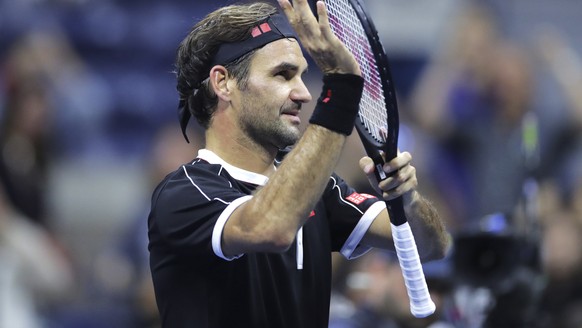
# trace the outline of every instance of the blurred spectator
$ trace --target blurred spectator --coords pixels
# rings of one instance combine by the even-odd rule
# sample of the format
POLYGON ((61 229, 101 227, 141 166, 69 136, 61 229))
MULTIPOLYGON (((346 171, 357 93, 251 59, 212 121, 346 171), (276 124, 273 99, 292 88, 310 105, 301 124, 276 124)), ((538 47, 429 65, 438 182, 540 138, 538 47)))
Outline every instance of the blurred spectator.
POLYGON ((5 100, 2 106, 2 111, 0 135, 0 180, 5 187, 8 199, 13 203, 17 210, 36 222, 46 225, 45 187, 47 176, 51 126, 51 119, 53 111, 42 75, 33 64, 22 63, 32 58, 28 58, 30 48, 23 45, 16 45, 6 62, 6 85, 5 100))
POLYGON ((486 92, 491 79, 491 72, 488 65, 500 36, 495 19, 486 7, 466 4, 451 24, 450 31, 436 55, 430 59, 410 98, 410 110, 413 114, 415 123, 427 134, 427 141, 432 143, 431 157, 428 162, 432 163, 431 167, 426 167, 439 190, 439 194, 451 217, 448 226, 454 230, 461 229, 469 218, 468 197, 471 197, 468 174, 448 148, 454 149, 455 145, 448 145, 457 128, 463 124, 459 121, 463 116, 475 111, 473 102, 480 101, 480 96, 486 92), (457 93, 457 103, 464 101, 463 105, 452 109, 453 93, 457 93))
POLYGON ((3 185, 0 184, 0 327, 37 328, 48 327, 55 312, 71 296, 74 279, 73 272, 68 259, 64 254, 57 241, 42 226, 26 217, 11 206, 3 190, 3 185))
POLYGON ((416 115, 416 122, 425 130, 435 134, 447 134, 454 126, 454 122, 447 119, 453 113, 449 113, 450 91, 454 84, 464 82, 468 87, 478 91, 486 87, 490 78, 489 63, 491 56, 500 37, 496 19, 487 7, 473 3, 464 5, 459 11, 458 15, 453 18, 440 46, 429 60, 428 65, 417 83, 416 90, 411 96, 411 109, 416 115))
POLYGON ((45 76, 38 61, 26 62, 34 58, 29 57, 34 49, 25 38, 21 43, 16 44, 6 59, 4 70, 4 100, 1 106, 0 157, 0 267, 2 272, 0 291, 6 297, 0 297, 0 327, 44 327, 61 304, 72 295, 74 284, 73 268, 61 242, 56 238, 46 206, 46 191, 47 171, 50 161, 51 129, 50 125, 53 109, 45 82, 45 76))
MULTIPOLYGON (((114 238, 114 242, 101 251, 93 264, 91 282, 92 286, 93 304, 91 308, 70 311, 62 321, 65 327, 152 328, 160 326, 158 309, 155 300, 149 265, 149 260, 147 228, 147 220, 150 204, 150 198, 143 199, 143 204, 134 217, 130 218, 125 228, 114 238)), ((197 131, 189 131, 191 143, 186 143, 181 133, 177 121, 161 126, 155 135, 154 140, 147 163, 149 175, 148 179, 151 188, 171 172, 181 165, 195 159, 198 148, 203 144, 202 135, 197 131)))
POLYGON ((561 328, 582 327, 582 284, 579 278, 582 273, 582 194, 582 99, 580 91, 582 87, 582 57, 574 49, 567 39, 557 30, 550 26, 543 26, 537 35, 538 47, 541 57, 560 88, 561 93, 570 109, 568 122, 554 146, 552 156, 556 165, 546 167, 553 179, 543 185, 540 208, 544 228, 543 263, 548 282, 542 303, 543 317, 549 326, 561 328))
MULTIPOLYGON (((541 318, 548 323, 547 327, 566 328, 576 328, 582 326, 582 283, 579 278, 582 273, 582 224, 582 212, 579 207, 566 207, 560 205, 545 209, 549 212, 544 223, 544 242, 543 246, 544 262, 544 271, 547 277, 547 286, 543 295, 541 307, 541 318)), ((582 201, 582 174, 577 179, 577 188, 573 200, 579 205, 582 201)))
POLYGON ((375 250, 363 257, 343 264, 349 266, 344 278, 339 282, 332 299, 329 328, 336 328, 450 328, 454 327, 449 311, 455 312, 450 306, 450 292, 451 283, 446 261, 439 261, 425 264, 425 273, 431 296, 437 307, 437 312, 426 318, 416 318, 411 315, 409 304, 409 300, 400 267, 394 254, 383 251, 375 250))
POLYGON ((532 60, 526 48, 512 41, 502 39, 497 31, 494 17, 481 7, 469 7, 468 11, 462 16, 457 27, 458 34, 453 37, 453 49, 431 62, 411 99, 417 122, 432 137, 434 144, 431 174, 440 188, 442 199, 447 205, 455 222, 452 227, 459 231, 480 229, 480 220, 484 217, 496 213, 502 213, 512 217, 523 198, 523 186, 530 177, 540 178, 542 166, 556 164, 548 157, 562 127, 556 118, 555 108, 542 107, 538 97, 538 72, 533 70, 532 60))
MULTIPOLYGON (((456 255, 462 269, 454 275, 475 275, 469 287, 459 280, 454 292, 462 314, 473 327, 534 327, 536 321, 543 327, 559 327, 556 314, 542 314, 553 302, 549 296, 558 297, 553 308, 566 307, 573 299, 558 286, 574 286, 572 281, 560 279, 559 275, 576 273, 580 265, 578 246, 582 242, 578 227, 563 216, 570 216, 562 197, 573 192, 571 170, 565 162, 581 163, 572 159, 579 151, 573 150, 572 136, 580 132, 579 124, 572 128, 570 122, 577 122, 579 101, 572 101, 571 112, 544 101, 549 91, 541 86, 539 65, 534 65, 535 54, 523 46, 501 37, 494 17, 481 7, 471 7, 459 19, 452 43, 445 43, 446 50, 431 61, 411 100, 418 124, 433 138, 434 146, 431 173, 456 224, 451 225, 465 244, 456 255), (540 201, 547 202, 547 196, 559 198, 553 211, 536 211, 540 201), (556 188, 549 193, 545 186, 550 177, 566 177, 557 179, 556 188), (557 224, 540 229, 540 223, 550 218, 557 224), (541 278, 545 272, 551 282, 546 286, 541 278), (501 253, 495 245, 509 244, 501 253), (542 196, 536 196, 541 185, 544 189, 542 196), (486 233, 471 237, 470 231, 486 233), (503 239, 492 243, 486 238, 503 239)), ((547 40, 543 47, 546 59, 557 48, 547 40)), ((565 91, 573 95, 571 85, 565 91)))
POLYGON ((566 203, 565 206, 571 206, 578 181, 576 174, 582 161, 582 59, 573 46, 556 28, 549 26, 544 26, 537 29, 538 32, 536 36, 537 48, 542 64, 549 69, 551 76, 558 86, 559 95, 564 99, 565 105, 569 109, 559 136, 550 147, 553 151, 549 156, 554 160, 543 169, 558 181, 560 195, 566 203))
POLYGON ((57 23, 27 31, 18 37, 11 46, 5 65, 5 78, 8 89, 12 88, 15 82, 21 80, 32 85, 36 84, 41 88, 45 103, 51 106, 50 120, 41 121, 44 129, 44 137, 50 137, 51 141, 44 141, 52 147, 44 152, 56 159, 64 158, 69 159, 90 158, 107 155, 106 150, 101 148, 104 136, 104 124, 111 107, 111 99, 109 88, 87 66, 74 47, 69 38, 57 23), (101 150, 101 154, 96 154, 94 150, 101 150))

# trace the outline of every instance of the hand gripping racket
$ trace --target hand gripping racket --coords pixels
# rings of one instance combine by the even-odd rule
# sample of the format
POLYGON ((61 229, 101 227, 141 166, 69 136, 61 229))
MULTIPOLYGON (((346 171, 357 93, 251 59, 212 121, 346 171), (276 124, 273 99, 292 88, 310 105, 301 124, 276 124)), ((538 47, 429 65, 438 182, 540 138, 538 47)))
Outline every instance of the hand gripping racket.
MULTIPOLYGON (((380 150, 384 152, 386 160, 396 158, 399 128, 399 122, 396 96, 387 57, 378 36, 375 26, 359 0, 325 0, 331 28, 334 33, 351 51, 360 66, 364 81, 364 89, 360 105, 359 113, 356 123, 356 128, 368 155, 374 161, 376 176, 379 181, 388 178, 382 168, 384 163, 380 150)), ((411 314, 419 318, 428 316, 435 312, 435 305, 430 297, 413 234, 406 218, 401 197, 386 202, 387 208, 391 222, 393 238, 397 254, 409 297, 411 314)), ((314 0, 311 5, 316 5, 314 0)))

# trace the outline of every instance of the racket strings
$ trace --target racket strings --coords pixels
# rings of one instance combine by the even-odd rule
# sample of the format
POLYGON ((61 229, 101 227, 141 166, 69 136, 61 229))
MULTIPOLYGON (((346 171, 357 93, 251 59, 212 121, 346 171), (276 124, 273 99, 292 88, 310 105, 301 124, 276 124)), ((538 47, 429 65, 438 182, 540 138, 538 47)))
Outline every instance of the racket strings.
POLYGON ((364 89, 360 103, 359 116, 367 131, 375 140, 382 143, 386 142, 388 128, 387 123, 387 112, 385 106, 385 98, 382 87, 382 82, 378 70, 374 54, 369 42, 365 31, 361 24, 356 12, 348 0, 333 0, 331 1, 326 1, 331 28, 334 33, 346 46, 351 51, 359 65, 364 79, 364 89))

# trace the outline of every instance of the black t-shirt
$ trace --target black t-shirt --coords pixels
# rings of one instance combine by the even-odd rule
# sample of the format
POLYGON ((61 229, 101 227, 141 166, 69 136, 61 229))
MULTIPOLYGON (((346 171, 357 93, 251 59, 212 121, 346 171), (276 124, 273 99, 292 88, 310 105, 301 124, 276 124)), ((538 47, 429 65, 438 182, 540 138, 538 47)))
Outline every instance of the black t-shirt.
POLYGON ((149 238, 150 262, 157 302, 163 324, 166 328, 189 327, 321 327, 328 327, 331 280, 331 252, 340 251, 348 258, 355 258, 369 249, 358 244, 374 219, 385 207, 384 203, 373 196, 357 193, 335 174, 330 179, 323 196, 312 211, 308 220, 298 232, 293 245, 284 253, 250 253, 228 258, 223 255, 220 243, 223 228, 231 213, 239 206, 250 199, 254 190, 268 181, 267 177, 232 166, 208 150, 201 150, 198 157, 193 163, 184 165, 166 177, 154 191, 149 219, 149 238))

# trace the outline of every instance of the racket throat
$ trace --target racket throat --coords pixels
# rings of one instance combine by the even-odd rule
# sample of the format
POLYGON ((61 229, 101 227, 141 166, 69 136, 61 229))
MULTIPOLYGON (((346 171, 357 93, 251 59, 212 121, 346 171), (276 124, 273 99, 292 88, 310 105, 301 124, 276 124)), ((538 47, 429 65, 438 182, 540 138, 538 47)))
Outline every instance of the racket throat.
POLYGON ((387 176, 383 169, 383 165, 381 164, 376 164, 376 170, 378 177, 380 181, 386 179, 387 177, 387 176))

